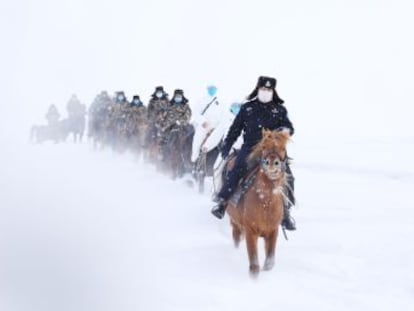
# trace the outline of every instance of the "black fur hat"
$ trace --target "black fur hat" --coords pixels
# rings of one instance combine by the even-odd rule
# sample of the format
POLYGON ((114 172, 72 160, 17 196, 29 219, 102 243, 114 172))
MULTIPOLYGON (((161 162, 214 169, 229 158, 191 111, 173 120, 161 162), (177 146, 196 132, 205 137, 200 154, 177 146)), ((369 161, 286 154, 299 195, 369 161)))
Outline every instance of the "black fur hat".
POLYGON ((176 89, 174 92, 174 94, 170 102, 172 104, 174 104, 174 99, 176 95, 181 95, 183 97, 183 101, 180 103, 184 105, 185 104, 189 101, 188 100, 184 95, 184 91, 181 89, 176 89))
POLYGON ((258 79, 257 84, 255 88, 247 98, 247 100, 252 100, 257 97, 257 95, 259 88, 265 88, 272 89, 274 94, 273 97, 273 101, 276 103, 283 104, 284 102, 278 95, 276 89, 275 89, 277 82, 275 78, 263 76, 260 76, 258 79))
POLYGON ((277 81, 275 78, 263 76, 260 76, 257 83, 257 88, 265 87, 266 88, 273 89, 276 87, 277 81))
POLYGON ((118 98, 119 96, 123 96, 124 100, 121 102, 125 102, 126 101, 126 97, 124 91, 117 91, 119 92, 115 92, 115 101, 119 102, 118 98))
POLYGON ((176 95, 180 95, 184 96, 184 93, 182 89, 178 89, 174 90, 174 97, 176 95))
POLYGON ((140 99, 139 95, 134 95, 132 101, 131 100, 131 105, 136 105, 135 102, 135 100, 138 100, 139 101, 138 106, 141 105, 142 105, 142 103, 140 99))
POLYGON ((156 98, 156 94, 158 91, 162 91, 164 95, 163 95, 162 99, 164 99, 168 97, 168 95, 164 90, 163 86, 157 86, 155 89, 154 93, 151 96, 154 98, 156 98))

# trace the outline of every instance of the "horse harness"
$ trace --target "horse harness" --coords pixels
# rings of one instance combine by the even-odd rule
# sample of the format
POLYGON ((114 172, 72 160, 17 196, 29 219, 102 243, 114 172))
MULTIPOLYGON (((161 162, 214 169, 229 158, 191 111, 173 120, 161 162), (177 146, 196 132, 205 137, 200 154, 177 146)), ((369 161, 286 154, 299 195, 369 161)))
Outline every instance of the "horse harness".
MULTIPOLYGON (((244 176, 241 181, 238 188, 229 200, 236 206, 244 197, 244 196, 250 188, 254 182, 260 169, 264 169, 265 161, 262 157, 259 164, 257 161, 248 163, 248 171, 245 178, 244 176)), ((277 152, 273 152, 270 154, 275 154, 281 161, 281 171, 286 173, 287 163, 289 159, 286 155, 283 159, 277 152)), ((222 172, 227 175, 227 169, 226 172, 222 172)), ((286 190, 282 191, 285 192, 286 190)))
MULTIPOLYGON (((283 159, 276 151, 272 151, 268 156, 271 155, 276 155, 281 161, 280 160, 281 170, 282 172, 286 172, 288 162, 290 158, 286 155, 283 159)), ((266 161, 263 157, 262 157, 260 161, 260 167, 263 169, 265 169, 266 161)))

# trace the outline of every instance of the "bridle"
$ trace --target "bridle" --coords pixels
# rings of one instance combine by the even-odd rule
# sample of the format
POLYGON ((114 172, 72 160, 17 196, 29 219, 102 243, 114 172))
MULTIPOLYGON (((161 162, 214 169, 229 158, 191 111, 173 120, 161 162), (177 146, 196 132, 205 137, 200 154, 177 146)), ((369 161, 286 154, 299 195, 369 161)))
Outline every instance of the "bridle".
POLYGON ((279 159, 280 163, 280 170, 282 173, 286 173, 288 158, 286 154, 285 157, 281 158, 283 157, 278 153, 275 151, 273 151, 268 154, 267 153, 266 158, 264 157, 262 155, 260 162, 260 167, 265 171, 267 170, 267 166, 271 163, 268 163, 269 159, 265 159, 269 157, 270 156, 274 156, 279 159))

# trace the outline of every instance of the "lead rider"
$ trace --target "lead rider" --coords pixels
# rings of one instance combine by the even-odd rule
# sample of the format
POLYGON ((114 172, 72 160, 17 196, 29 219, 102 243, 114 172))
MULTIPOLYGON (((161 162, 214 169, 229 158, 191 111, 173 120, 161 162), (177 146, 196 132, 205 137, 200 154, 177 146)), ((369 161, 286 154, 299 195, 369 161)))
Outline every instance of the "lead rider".
MULTIPOLYGON (((213 215, 220 219, 224 217, 227 202, 235 191, 240 181, 247 172, 247 159, 252 149, 261 139, 263 129, 287 131, 291 136, 295 132, 291 122, 288 117, 287 111, 283 104, 284 102, 278 95, 275 88, 277 82, 275 78, 261 76, 258 80, 256 87, 247 98, 248 102, 242 105, 241 109, 234 120, 227 134, 221 150, 221 154, 223 159, 227 158, 234 143, 243 131, 243 144, 240 151, 238 152, 234 167, 227 175, 224 181, 222 188, 214 199, 217 204, 212 210, 213 215)), ((291 173, 289 166, 287 166, 288 181, 287 194, 288 199, 285 205, 282 226, 289 230, 296 230, 294 221, 290 216, 289 209, 294 203, 293 188, 294 190, 294 179, 291 173)))

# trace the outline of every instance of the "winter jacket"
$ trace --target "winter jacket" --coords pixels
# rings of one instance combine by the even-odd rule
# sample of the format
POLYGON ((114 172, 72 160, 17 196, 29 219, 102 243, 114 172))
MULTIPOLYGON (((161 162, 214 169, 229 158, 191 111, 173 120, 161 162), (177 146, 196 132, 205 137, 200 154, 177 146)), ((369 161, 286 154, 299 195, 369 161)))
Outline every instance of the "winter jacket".
POLYGON ((222 118, 223 106, 224 105, 220 104, 216 97, 207 96, 198 102, 194 107, 193 124, 196 128, 200 126, 204 123, 207 123, 209 128, 215 128, 222 118))
POLYGON ((294 129, 288 117, 286 108, 281 104, 277 104, 273 102, 269 103, 261 103, 257 99, 246 103, 242 106, 240 111, 234 120, 227 134, 222 150, 223 159, 227 157, 233 144, 243 131, 243 148, 250 148, 257 144, 262 139, 262 130, 265 129, 274 130, 280 128, 288 128, 292 136, 294 132, 294 129))
POLYGON ((81 103, 77 98, 78 97, 72 97, 69 101, 66 106, 67 111, 70 118, 73 117, 84 116, 86 112, 86 106, 82 104, 81 103))
MULTIPOLYGON (((235 115, 230 112, 229 110, 225 110, 221 119, 218 125, 217 126, 206 141, 203 147, 204 147, 209 151, 216 147, 221 141, 223 139, 234 120, 235 119, 235 115)), ((236 142, 233 146, 233 147, 238 148, 240 148, 242 144, 242 137, 239 137, 236 142)))
POLYGON ((158 119, 158 115, 161 113, 165 112, 168 108, 170 104, 168 98, 165 97, 160 99, 155 98, 151 98, 147 108, 148 118, 149 122, 154 122, 158 119))
POLYGON ((60 117, 60 116, 59 112, 55 109, 49 109, 45 117, 46 117, 47 121, 48 121, 49 125, 53 125, 57 123, 59 121, 60 117))
POLYGON ((161 127, 163 131, 167 130, 173 127, 175 124, 180 125, 184 125, 188 124, 191 118, 191 110, 188 104, 170 104, 168 110, 163 113, 161 121, 161 127))
POLYGON ((226 113, 223 104, 218 101, 216 97, 207 96, 198 102, 195 106, 192 122, 195 129, 194 139, 193 137, 192 155, 191 160, 194 162, 197 158, 199 156, 200 148, 205 147, 209 151, 217 146, 220 142, 226 131, 220 125, 226 113))
POLYGON ((140 127, 146 124, 147 118, 147 114, 146 107, 142 105, 140 106, 130 106, 130 111, 128 115, 127 116, 127 128, 129 129, 130 133, 138 133, 140 127))

